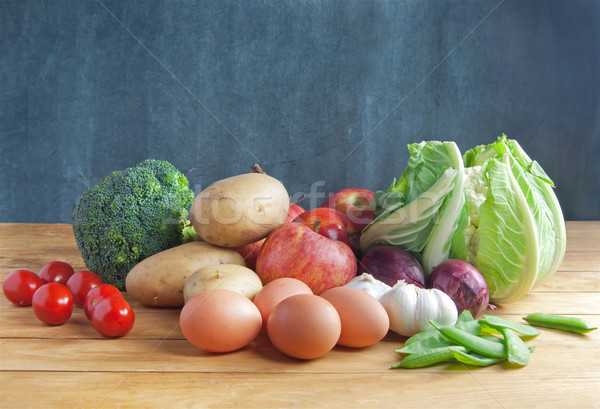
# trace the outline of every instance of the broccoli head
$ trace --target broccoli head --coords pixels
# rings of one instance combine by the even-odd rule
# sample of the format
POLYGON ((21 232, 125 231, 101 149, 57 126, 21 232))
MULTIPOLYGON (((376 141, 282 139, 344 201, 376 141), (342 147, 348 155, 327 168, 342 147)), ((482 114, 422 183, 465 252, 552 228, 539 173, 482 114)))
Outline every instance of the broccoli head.
POLYGON ((140 261, 154 254, 183 243, 185 237, 182 233, 188 216, 188 209, 195 197, 185 176, 167 161, 148 159, 133 167, 111 173, 100 180, 97 185, 83 193, 75 207, 72 216, 73 231, 77 244, 88 269, 100 275, 105 282, 124 290, 126 274, 140 261))

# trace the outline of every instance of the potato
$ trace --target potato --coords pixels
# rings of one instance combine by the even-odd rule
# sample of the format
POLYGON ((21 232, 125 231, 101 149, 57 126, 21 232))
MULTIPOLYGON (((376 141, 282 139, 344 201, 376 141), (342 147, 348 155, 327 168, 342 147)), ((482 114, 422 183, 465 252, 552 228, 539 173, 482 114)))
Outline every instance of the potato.
POLYGON ((255 296, 263 287, 261 280, 254 271, 246 267, 235 264, 217 264, 203 267, 192 274, 188 279, 184 287, 184 302, 186 302, 192 297, 202 291, 216 289, 227 289, 241 294, 253 301, 255 296))
POLYGON ((163 251, 143 260, 131 269, 126 278, 126 289, 131 298, 145 305, 167 307, 179 307, 184 305, 183 290, 187 280, 194 272, 205 266, 219 264, 234 264, 245 266, 244 258, 234 250, 222 248, 203 242, 194 241, 163 251))
POLYGON ((204 241, 221 247, 237 247, 252 243, 264 238, 276 227, 284 223, 289 209, 289 196, 283 184, 273 177, 259 173, 248 173, 220 180, 209 186, 196 197, 190 209, 190 218, 198 237, 204 241))

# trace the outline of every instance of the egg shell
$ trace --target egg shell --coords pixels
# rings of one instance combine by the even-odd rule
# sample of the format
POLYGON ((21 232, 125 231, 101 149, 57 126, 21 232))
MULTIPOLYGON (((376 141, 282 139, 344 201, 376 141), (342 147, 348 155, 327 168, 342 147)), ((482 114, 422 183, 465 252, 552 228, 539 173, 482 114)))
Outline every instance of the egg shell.
POLYGON ((201 292, 189 299, 182 309, 180 315, 180 327, 185 337, 195 346, 205 351, 221 353, 237 350, 249 344, 259 334, 262 324, 262 319, 258 308, 246 297, 234 291, 222 289, 215 289, 201 292))
POLYGON ((379 301, 371 295, 359 289, 351 287, 335 287, 324 292, 320 296, 332 304, 340 316, 341 322, 341 332, 338 344, 343 346, 356 348, 365 347, 376 343, 385 337, 388 332, 390 324, 389 317, 385 309, 379 301))
POLYGON ((274 307, 283 300, 291 296, 299 294, 312 294, 312 291, 308 285, 298 279, 287 277, 282 277, 274 280, 266 284, 256 295, 254 299, 254 303, 258 308, 261 314, 263 322, 262 330, 266 333, 267 329, 267 321, 274 307))
POLYGON ((277 349, 288 356, 306 360, 318 358, 326 354, 337 344, 341 331, 341 320, 333 305, 323 298, 313 294, 299 294, 288 297, 276 305, 269 317, 267 324, 267 333, 270 340, 277 349))

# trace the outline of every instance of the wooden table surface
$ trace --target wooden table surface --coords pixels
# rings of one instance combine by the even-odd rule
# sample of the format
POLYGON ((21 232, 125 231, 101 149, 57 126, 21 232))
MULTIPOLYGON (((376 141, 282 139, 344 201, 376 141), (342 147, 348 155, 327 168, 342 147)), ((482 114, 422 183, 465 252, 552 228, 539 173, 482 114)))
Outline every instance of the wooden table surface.
MULTIPOLYGON (((537 346, 527 367, 513 368, 500 364, 483 368, 468 367, 458 364, 446 364, 415 370, 389 369, 402 357, 393 350, 401 347, 405 339, 392 333, 376 345, 358 350, 338 347, 323 357, 307 362, 282 356, 262 334, 244 349, 229 354, 210 354, 195 348, 183 337, 178 325, 179 310, 151 308, 132 302, 136 315, 135 327, 127 336, 117 339, 104 339, 92 327, 81 310, 76 308, 70 320, 63 325, 52 327, 39 322, 30 307, 15 307, 2 296, 0 304, 0 403, 2 408, 80 407, 85 408, 141 407, 164 408, 192 407, 207 408, 306 408, 310 407, 439 408, 600 408, 600 330, 581 335, 542 329, 542 334, 526 343, 537 346)), ((600 222, 567 222, 568 243, 566 256, 560 269, 546 285, 533 291, 516 303, 501 306, 492 313, 516 322, 529 313, 541 312, 579 316, 600 327, 600 222)), ((85 268, 69 225, 51 224, 0 224, 0 280, 14 269, 29 269, 37 273, 46 262, 61 260, 71 263, 77 271, 85 268)))

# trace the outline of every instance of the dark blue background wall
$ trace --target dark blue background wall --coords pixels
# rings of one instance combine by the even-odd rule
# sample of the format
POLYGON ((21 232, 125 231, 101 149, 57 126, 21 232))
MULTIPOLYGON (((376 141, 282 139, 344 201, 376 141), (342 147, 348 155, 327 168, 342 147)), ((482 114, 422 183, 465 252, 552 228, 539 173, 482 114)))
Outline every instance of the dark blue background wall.
POLYGON ((79 194, 112 170, 128 167, 148 157, 168 160, 185 173, 195 191, 218 179, 246 171, 257 162, 268 172, 283 181, 294 199, 308 193, 316 205, 325 194, 348 186, 383 190, 405 167, 408 143, 429 139, 456 140, 462 149, 493 141, 502 131, 519 141, 532 158, 537 159, 555 182, 566 219, 600 219, 600 0, 511 1, 507 0, 387 1, 245 1, 1 0, 0 9, 0 222, 67 222, 79 194))

